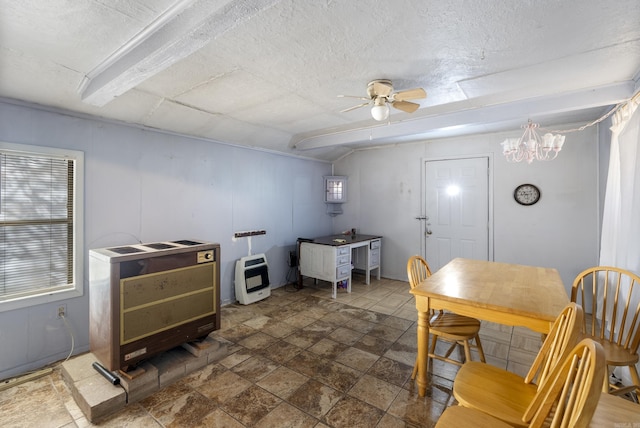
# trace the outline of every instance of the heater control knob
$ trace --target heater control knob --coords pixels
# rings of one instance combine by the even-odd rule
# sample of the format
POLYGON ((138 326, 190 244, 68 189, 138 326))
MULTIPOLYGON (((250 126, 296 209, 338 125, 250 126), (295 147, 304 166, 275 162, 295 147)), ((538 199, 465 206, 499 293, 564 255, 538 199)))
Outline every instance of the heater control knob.
POLYGON ((197 253, 197 263, 201 263, 208 262, 213 260, 213 250, 207 250, 205 251, 201 251, 197 253))

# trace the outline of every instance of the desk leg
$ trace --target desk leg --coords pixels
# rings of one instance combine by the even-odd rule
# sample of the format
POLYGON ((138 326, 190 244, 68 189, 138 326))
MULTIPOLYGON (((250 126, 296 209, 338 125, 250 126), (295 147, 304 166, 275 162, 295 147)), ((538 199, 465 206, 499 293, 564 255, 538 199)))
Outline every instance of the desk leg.
POLYGON ((365 266, 365 270, 366 274, 365 282, 368 286, 370 283, 370 260, 371 254, 370 256, 371 251, 370 246, 370 242, 367 246, 365 254, 366 254, 365 266))
POLYGON ((417 377, 418 392, 420 397, 424 397, 426 394, 426 389, 428 384, 427 367, 428 356, 429 318, 427 312, 418 311, 417 336, 417 345, 418 349, 417 364, 418 368, 417 377))

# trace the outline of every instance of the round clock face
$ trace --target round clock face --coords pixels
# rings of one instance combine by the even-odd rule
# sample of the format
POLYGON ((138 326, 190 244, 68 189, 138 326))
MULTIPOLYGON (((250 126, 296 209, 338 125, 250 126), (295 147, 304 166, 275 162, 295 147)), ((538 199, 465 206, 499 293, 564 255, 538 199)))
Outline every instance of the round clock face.
POLYGON ((517 187, 514 192, 514 197, 517 202, 522 205, 532 205, 539 201, 541 195, 540 191, 536 185, 530 184, 522 184, 517 187))

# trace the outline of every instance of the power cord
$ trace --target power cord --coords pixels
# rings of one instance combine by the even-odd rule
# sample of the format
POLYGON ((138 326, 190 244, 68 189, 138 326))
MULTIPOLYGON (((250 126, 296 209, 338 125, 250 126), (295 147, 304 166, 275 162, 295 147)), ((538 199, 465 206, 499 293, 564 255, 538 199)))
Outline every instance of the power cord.
POLYGON ((297 266, 289 266, 288 272, 286 273, 285 278, 284 290, 287 292, 296 292, 300 290, 297 287, 297 266))
POLYGON ((71 338, 71 349, 68 355, 65 359, 65 360, 60 363, 61 364, 65 363, 70 358, 73 353, 75 344, 75 340, 72 329, 71 328, 63 312, 62 314, 60 314, 60 315, 71 338))

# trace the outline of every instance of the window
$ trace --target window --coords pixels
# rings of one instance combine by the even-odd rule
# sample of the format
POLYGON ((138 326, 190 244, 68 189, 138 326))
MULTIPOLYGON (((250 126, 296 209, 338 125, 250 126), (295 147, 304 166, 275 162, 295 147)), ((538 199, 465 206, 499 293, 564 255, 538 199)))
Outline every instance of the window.
POLYGON ((4 143, 0 142, 0 311, 8 310, 83 295, 82 271, 83 263, 82 231, 83 159, 82 152, 4 143))

